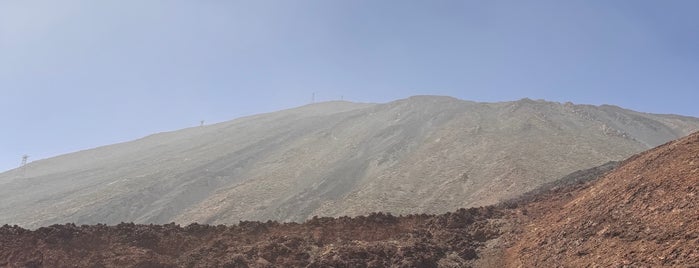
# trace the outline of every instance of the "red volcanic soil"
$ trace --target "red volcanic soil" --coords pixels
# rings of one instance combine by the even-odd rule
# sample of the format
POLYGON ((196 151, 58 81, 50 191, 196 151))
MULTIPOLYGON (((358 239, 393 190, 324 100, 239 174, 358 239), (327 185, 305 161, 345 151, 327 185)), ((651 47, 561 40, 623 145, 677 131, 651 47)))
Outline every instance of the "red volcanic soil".
POLYGON ((496 206, 466 209, 440 215, 411 215, 398 217, 380 213, 352 218, 315 218, 304 223, 244 222, 234 226, 214 226, 193 224, 185 227, 173 224, 159 225, 137 225, 133 224, 77 226, 70 224, 45 227, 33 231, 7 225, 0 227, 0 267, 660 267, 699 267, 699 132, 629 158, 618 166, 614 163, 572 174, 521 197, 496 206))
POLYGON ((303 224, 267 222, 242 222, 236 226, 212 226, 195 224, 183 227, 172 224, 160 226, 150 225, 120 224, 116 226, 96 225, 92 226, 56 225, 31 231, 16 227, 4 226, 0 228, 0 267, 228 267, 411 267, 464 266, 477 257, 476 252, 488 240, 499 236, 498 230, 490 221, 501 216, 493 208, 471 208, 436 216, 430 215, 415 215, 400 217, 377 213, 365 217, 315 218, 303 224))
POLYGON ((671 142, 628 159, 612 172, 595 182, 563 195, 546 198, 524 205, 521 209, 530 213, 517 216, 519 229, 511 248, 507 250, 508 264, 514 267, 535 267, 548 266, 571 267, 657 267, 661 266, 684 267, 699 267, 699 132, 678 140, 671 142))

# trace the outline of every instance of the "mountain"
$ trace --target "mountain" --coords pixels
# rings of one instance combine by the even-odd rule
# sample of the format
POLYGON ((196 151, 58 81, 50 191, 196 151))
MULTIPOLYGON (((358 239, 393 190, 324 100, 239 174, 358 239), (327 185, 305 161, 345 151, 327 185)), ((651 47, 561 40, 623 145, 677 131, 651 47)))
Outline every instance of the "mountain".
POLYGON ((439 215, 413 215, 395 216, 379 212, 357 217, 313 218, 302 223, 255 222, 243 221, 236 225, 204 225, 193 223, 184 227, 176 224, 154 225, 123 223, 112 226, 63 224, 29 230, 16 226, 0 226, 0 267, 61 267, 69 264, 79 267, 394 267, 699 267, 699 208, 699 175, 699 131, 686 137, 634 156, 622 162, 611 162, 600 166, 574 172, 518 197, 496 205, 458 210, 439 215))
POLYGON ((699 132, 684 138, 671 142, 628 159, 613 171, 589 186, 568 194, 569 198, 543 198, 521 208, 534 216, 521 216, 522 228, 517 233, 514 245, 509 250, 508 254, 511 267, 538 267, 542 266, 571 267, 699 267, 699 171, 699 132))
POLYGON ((17 169, 0 174, 0 223, 18 224, 30 228, 56 223, 73 222, 80 224, 132 222, 143 223, 236 223, 240 220, 261 220, 302 221, 316 215, 325 216, 358 215, 381 210, 395 214, 448 212, 458 208, 493 204, 516 196, 575 171, 622 159, 699 129, 699 119, 674 115, 646 114, 608 105, 596 106, 528 100, 494 103, 480 103, 435 96, 417 96, 384 104, 368 104, 344 102, 319 103, 288 110, 242 118, 217 124, 152 135, 139 140, 92 149, 29 163, 23 170, 17 169))

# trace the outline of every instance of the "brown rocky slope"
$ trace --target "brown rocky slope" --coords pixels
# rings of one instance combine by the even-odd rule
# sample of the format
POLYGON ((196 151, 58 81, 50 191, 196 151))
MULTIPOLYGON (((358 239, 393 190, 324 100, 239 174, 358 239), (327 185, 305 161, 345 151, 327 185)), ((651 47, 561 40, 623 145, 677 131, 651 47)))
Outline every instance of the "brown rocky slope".
POLYGON ((550 211, 523 218, 521 231, 512 247, 508 252, 512 266, 530 267, 551 266, 584 267, 593 264, 600 267, 647 267, 668 266, 699 267, 699 133, 694 133, 684 138, 671 142, 628 159, 622 165, 587 188, 574 191, 567 200, 544 200, 528 204, 522 207, 526 211, 550 211))

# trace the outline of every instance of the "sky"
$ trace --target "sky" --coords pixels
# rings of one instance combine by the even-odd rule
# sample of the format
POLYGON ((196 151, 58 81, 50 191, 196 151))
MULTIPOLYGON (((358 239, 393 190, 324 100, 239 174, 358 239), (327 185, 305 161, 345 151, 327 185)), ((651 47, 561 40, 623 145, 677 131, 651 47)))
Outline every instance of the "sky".
POLYGON ((611 104, 643 112, 680 114, 699 117, 699 15, 699 1, 588 0, 582 1, 471 1, 345 0, 246 1, 66 0, 60 1, 0 0, 0 171, 18 167, 25 153, 30 161, 198 125, 201 119, 211 123, 308 104, 315 91, 316 101, 343 99, 358 102, 387 102, 415 95, 446 95, 468 100, 494 102, 526 98, 599 105, 611 104))

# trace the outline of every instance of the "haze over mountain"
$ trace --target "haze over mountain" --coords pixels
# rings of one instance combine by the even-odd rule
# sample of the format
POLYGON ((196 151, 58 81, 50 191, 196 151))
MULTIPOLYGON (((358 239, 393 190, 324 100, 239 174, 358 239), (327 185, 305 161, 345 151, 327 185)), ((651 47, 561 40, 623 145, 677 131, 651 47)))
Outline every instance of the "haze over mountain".
POLYGON ((356 215, 379 211, 397 214, 446 212, 457 208, 492 204, 513 197, 577 170, 596 166, 611 160, 619 160, 699 129, 699 118, 641 113, 609 105, 596 106, 528 100, 494 103, 476 103, 447 97, 417 96, 384 104, 325 102, 277 112, 242 118, 217 124, 152 135, 139 140, 97 148, 33 162, 22 168, 0 174, 0 222, 32 227, 65 222, 110 224, 133 221, 139 223, 195 222, 206 223, 236 223, 240 220, 265 220, 300 221, 315 215, 329 216, 356 215))

